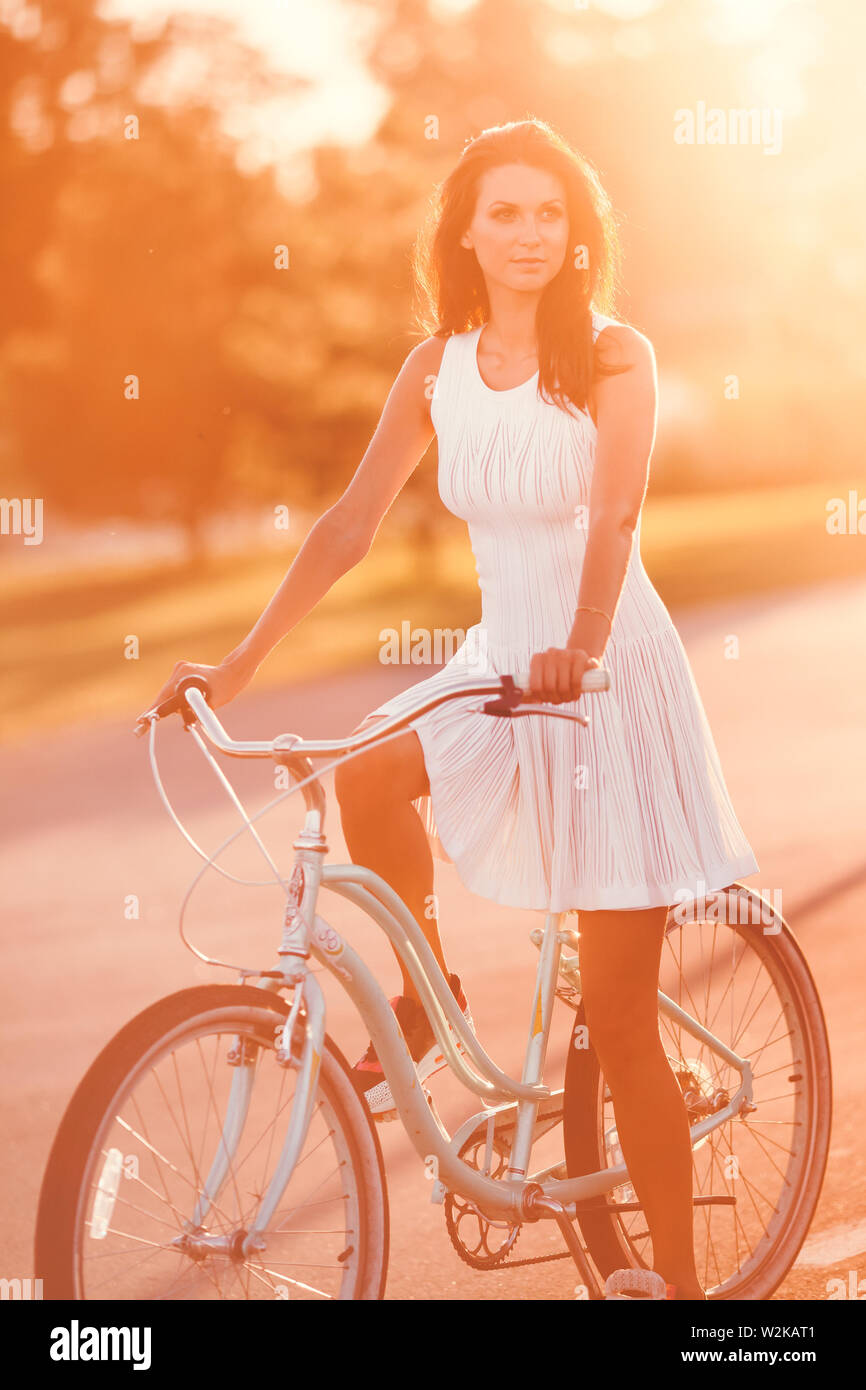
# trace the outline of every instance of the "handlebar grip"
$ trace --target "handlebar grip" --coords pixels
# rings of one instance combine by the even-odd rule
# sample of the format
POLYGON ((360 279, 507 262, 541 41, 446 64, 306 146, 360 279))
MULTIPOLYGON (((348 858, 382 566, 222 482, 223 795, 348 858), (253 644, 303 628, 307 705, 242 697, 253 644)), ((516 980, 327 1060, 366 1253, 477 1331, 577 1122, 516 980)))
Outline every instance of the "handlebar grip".
MULTIPOLYGON (((152 711, 158 720, 178 711, 182 712, 184 725, 187 726, 194 721, 195 717, 183 697, 185 691, 192 687, 201 690, 207 703, 210 705, 211 689, 209 684, 205 678, 195 674, 183 678, 179 683, 173 695, 169 697, 152 711)), ((133 729, 137 736, 141 737, 146 731, 147 725, 143 724, 133 729)))
MULTIPOLYGON (((606 690, 610 689, 610 673, 606 669, 589 667, 584 672, 581 683, 581 692, 593 692, 606 690)), ((525 690, 529 688, 530 678, 529 670, 517 672, 513 678, 515 683, 520 689, 525 690)))

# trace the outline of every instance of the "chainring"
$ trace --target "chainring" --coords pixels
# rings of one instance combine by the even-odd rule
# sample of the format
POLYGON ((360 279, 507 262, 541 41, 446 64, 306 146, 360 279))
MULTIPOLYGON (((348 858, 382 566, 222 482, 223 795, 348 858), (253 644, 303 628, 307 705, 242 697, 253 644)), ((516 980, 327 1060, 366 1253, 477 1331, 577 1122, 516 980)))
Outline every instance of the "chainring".
MULTIPOLYGON (((506 1261, 514 1248, 520 1232, 520 1226, 511 1226, 506 1222, 497 1222, 483 1216, 472 1201, 447 1192, 444 1203, 446 1226, 450 1240, 461 1259, 471 1267, 478 1270, 491 1270, 506 1261), (502 1233, 501 1241, 496 1242, 495 1232, 502 1233)), ((505 1172, 512 1147, 506 1138, 494 1132, 491 1144, 490 1168, 482 1167, 487 1149, 487 1137, 483 1130, 469 1136, 459 1152, 459 1158, 469 1166, 494 1179, 500 1178, 505 1172)))

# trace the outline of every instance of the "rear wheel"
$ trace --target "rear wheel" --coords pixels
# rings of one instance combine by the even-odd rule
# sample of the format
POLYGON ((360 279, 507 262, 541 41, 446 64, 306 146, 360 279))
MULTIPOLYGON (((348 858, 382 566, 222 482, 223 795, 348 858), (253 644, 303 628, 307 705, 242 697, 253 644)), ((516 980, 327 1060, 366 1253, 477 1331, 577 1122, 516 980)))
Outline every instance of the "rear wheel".
MULTIPOLYGON (((752 891, 735 884, 721 897, 724 921, 668 919, 660 977, 660 990, 753 1066, 755 1110, 727 1122, 700 1140, 693 1150, 695 1251, 698 1274, 710 1299, 766 1300, 787 1274, 809 1229, 821 1188, 829 1144, 831 1104, 831 1074, 826 1028, 815 986, 801 950, 783 918, 752 891)), ((564 1141, 569 1178, 621 1163, 611 1097, 592 1046, 576 1047, 586 1017, 581 1003, 567 1060, 564 1094, 564 1141)), ((614 1210, 615 1205, 638 1201, 628 1182, 577 1212, 588 1249, 604 1277, 621 1266, 652 1267, 652 1243, 642 1211, 614 1210)), ((739 1074, 729 1063, 662 1014, 659 1033, 681 1087, 692 1124, 722 1106, 738 1087, 739 1074)))
POLYGON ((160 1001, 137 1016, 106 1046, 75 1091, 55 1138, 41 1190, 37 1222, 35 1266, 47 1299, 381 1299, 384 1295, 388 1246, 388 1209, 384 1167, 377 1135, 355 1090, 347 1060, 326 1036, 311 1123, 297 1164, 265 1234, 262 1248, 245 1255, 241 1248, 277 1162, 292 1109, 298 1072, 277 1062, 276 1045, 289 1005, 274 992, 249 986, 216 986, 188 989, 160 1001), (206 1213, 195 1213, 206 1184, 213 1197, 206 1213), (217 1191, 207 1177, 221 1163, 225 1171, 217 1191), (249 1101, 238 1109, 239 1094, 249 1101))

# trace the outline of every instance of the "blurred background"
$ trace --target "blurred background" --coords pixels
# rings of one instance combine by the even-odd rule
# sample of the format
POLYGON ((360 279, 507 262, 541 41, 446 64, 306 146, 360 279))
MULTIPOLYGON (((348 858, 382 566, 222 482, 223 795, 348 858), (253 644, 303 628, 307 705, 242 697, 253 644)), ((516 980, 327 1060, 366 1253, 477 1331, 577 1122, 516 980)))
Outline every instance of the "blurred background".
MULTIPOLYGON (((652 338, 660 367, 660 423, 643 529, 644 562, 666 603, 678 607, 864 572, 864 542, 857 535, 866 354, 866 269, 863 256, 866 90, 858 67, 866 38, 866 11, 842 0, 338 0, 276 4, 273 0, 104 0, 0 0, 0 473, 4 502, 0 573, 6 673, 0 705, 2 734, 139 709, 179 659, 216 663, 242 638, 270 597, 316 516, 339 495, 362 458, 397 370, 420 334, 413 322, 408 253, 432 192, 470 138, 486 126, 532 114, 551 122, 594 162, 620 216, 624 249, 623 289, 612 311, 652 338), (747 143, 715 139, 701 112, 751 110, 764 118, 747 143), (42 499, 41 538, 28 543, 19 499, 42 499), (684 110, 696 114, 694 141, 678 138, 684 110), (844 535, 828 530, 828 513, 845 504, 844 535)), ((256 679, 271 685, 376 661, 382 625, 445 623, 464 628, 479 617, 475 571, 464 528, 436 500, 435 442, 382 527, 371 554, 274 653, 256 679)))

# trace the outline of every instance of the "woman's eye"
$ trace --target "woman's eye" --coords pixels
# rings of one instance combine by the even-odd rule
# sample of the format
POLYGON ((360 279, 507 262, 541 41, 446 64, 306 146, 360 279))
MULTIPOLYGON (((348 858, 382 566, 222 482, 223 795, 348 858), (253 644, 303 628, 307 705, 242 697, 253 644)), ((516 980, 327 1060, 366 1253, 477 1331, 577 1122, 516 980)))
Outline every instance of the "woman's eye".
MULTIPOLYGON (((511 218, 515 215, 513 209, 502 208, 495 211, 493 215, 498 219, 511 218)), ((543 210, 543 216, 553 219, 560 218, 563 214, 560 208, 555 207, 543 210)))

